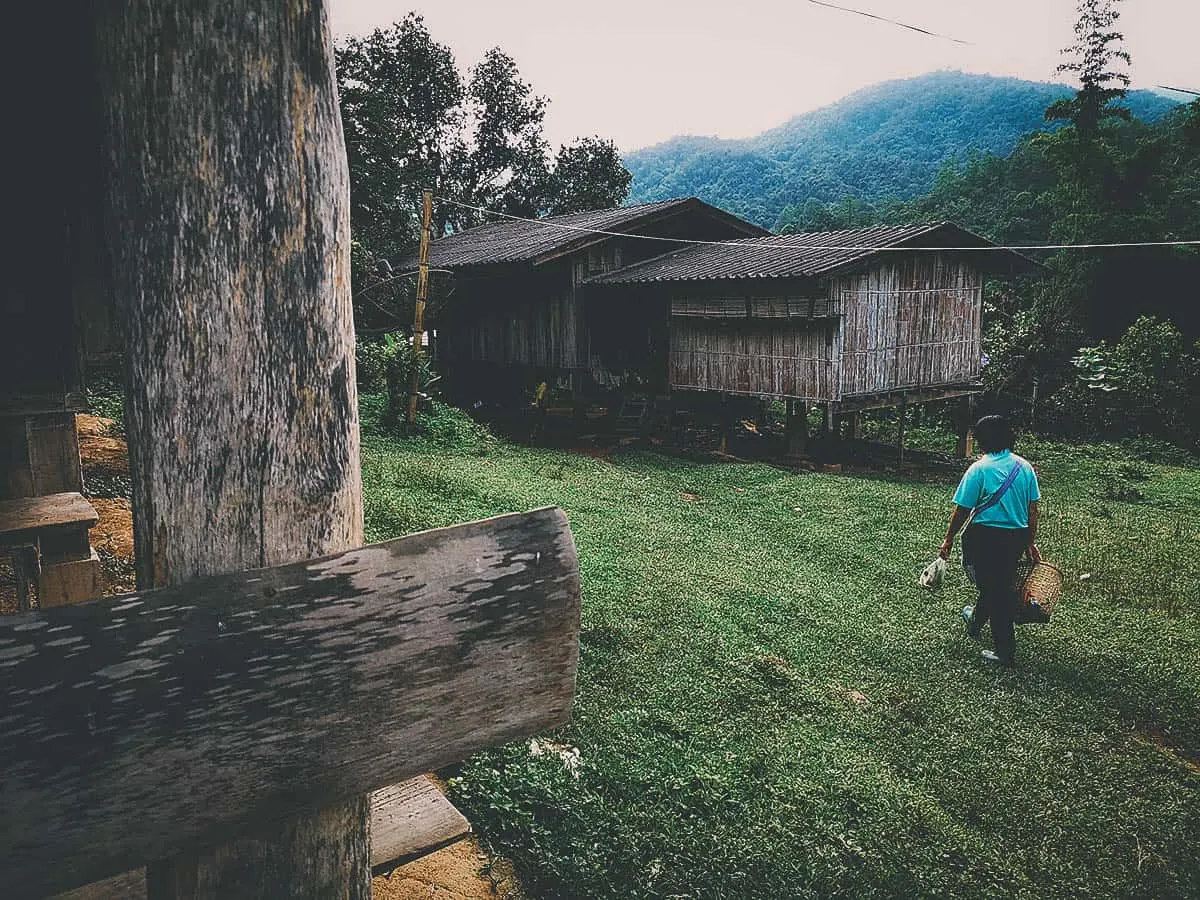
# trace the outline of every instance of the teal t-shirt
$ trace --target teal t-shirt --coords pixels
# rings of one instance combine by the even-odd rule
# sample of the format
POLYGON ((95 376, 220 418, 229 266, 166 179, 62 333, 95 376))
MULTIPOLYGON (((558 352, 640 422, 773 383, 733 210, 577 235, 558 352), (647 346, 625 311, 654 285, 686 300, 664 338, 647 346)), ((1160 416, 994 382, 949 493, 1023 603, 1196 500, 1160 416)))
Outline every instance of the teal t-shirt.
POLYGON ((1015 464, 1023 469, 1000 500, 974 517, 973 523, 1004 528, 1028 528, 1028 503, 1040 500, 1040 492, 1036 475, 1030 463, 1008 450, 986 454, 970 466, 960 482, 953 500, 958 505, 970 509, 980 504, 1000 489, 1015 464))

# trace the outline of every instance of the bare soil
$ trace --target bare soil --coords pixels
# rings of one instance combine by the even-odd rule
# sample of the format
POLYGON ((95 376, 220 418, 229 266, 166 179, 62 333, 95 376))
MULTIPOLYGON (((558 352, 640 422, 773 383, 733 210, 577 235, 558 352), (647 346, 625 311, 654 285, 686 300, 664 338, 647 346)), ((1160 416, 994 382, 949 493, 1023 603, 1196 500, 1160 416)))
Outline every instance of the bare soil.
POLYGON ((389 877, 378 877, 373 880, 372 895, 375 900, 415 900, 429 898, 440 900, 518 900, 524 896, 510 865, 505 861, 489 855, 480 846, 474 837, 468 837, 448 847, 399 868, 389 877))

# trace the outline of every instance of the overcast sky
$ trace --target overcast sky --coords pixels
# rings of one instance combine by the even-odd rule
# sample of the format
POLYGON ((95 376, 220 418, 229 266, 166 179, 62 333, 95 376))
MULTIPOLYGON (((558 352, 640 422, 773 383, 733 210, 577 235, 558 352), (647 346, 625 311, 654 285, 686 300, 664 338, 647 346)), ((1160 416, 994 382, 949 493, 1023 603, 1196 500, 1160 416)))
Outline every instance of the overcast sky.
MULTIPOLYGON (((421 13, 435 39, 450 46, 463 69, 477 61, 486 49, 498 45, 515 58, 524 78, 551 101, 546 123, 549 140, 558 144, 578 135, 597 134, 614 139, 624 152, 683 133, 733 138, 753 135, 875 82, 943 69, 1010 75, 1036 80, 1053 80, 1061 49, 1073 40, 1075 0, 832 0, 840 4, 886 16, 972 43, 961 45, 800 0, 603 0, 585 3, 578 0, 330 0, 335 37, 365 33, 401 19, 410 9, 421 13)), ((1200 0, 1125 0, 1120 24, 1133 59, 1134 88, 1163 84, 1200 90, 1200 0)))

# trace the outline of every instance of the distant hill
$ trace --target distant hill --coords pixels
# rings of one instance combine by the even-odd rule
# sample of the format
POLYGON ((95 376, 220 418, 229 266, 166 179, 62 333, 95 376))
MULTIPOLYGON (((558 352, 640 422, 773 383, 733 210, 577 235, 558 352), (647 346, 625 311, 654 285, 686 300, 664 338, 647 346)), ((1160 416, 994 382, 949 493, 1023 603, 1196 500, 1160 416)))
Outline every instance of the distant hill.
MULTIPOLYGON (((1073 93, 1067 86, 958 72, 936 72, 914 78, 881 83, 855 93, 830 106, 795 117, 783 125, 747 140, 729 140, 707 137, 679 137, 627 155, 624 161, 634 177, 629 203, 693 195, 767 227, 774 227, 788 204, 802 205, 811 198, 828 204, 849 197, 865 200, 910 199, 930 190, 939 167, 948 159, 974 152, 1009 153, 1024 134, 1046 127, 1043 112, 1050 103, 1073 93)), ((1173 100, 1151 91, 1131 91, 1125 102, 1137 118, 1153 122, 1177 105, 1173 100)))

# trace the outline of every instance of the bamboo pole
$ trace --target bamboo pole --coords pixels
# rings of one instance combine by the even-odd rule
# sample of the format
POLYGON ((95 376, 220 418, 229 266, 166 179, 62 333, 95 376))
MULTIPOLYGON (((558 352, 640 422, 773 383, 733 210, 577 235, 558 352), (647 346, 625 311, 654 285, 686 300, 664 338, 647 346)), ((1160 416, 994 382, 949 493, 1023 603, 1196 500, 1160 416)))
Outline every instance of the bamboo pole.
POLYGON ((417 291, 414 309, 413 342, 413 366, 411 376, 407 421, 411 424, 416 421, 420 383, 420 363, 423 353, 424 315, 428 291, 429 263, 428 265, 433 193, 431 189, 427 188, 422 191, 422 227, 420 240, 417 291))

